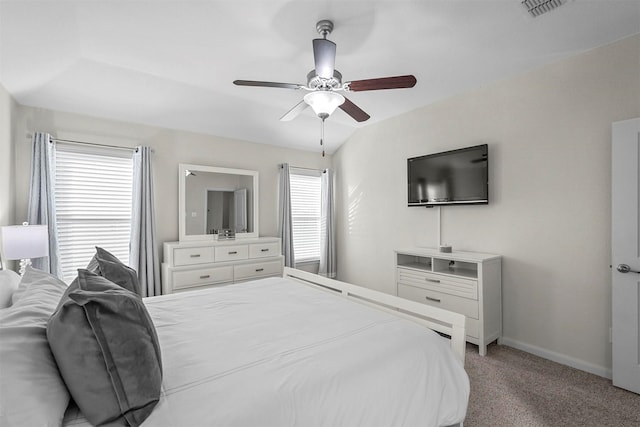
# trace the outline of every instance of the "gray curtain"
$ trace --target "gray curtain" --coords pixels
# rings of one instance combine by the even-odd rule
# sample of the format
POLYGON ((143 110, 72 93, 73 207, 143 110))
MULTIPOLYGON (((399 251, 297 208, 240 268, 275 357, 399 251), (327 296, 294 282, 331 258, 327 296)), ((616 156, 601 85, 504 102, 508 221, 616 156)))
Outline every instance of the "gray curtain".
POLYGON ((278 221, 278 231, 282 246, 282 252, 284 259, 285 266, 295 268, 295 263, 293 239, 290 187, 290 171, 288 163, 284 163, 279 166, 279 198, 278 221))
POLYGON ((137 271, 142 295, 143 297, 161 295, 161 286, 159 268, 159 260, 156 242, 156 229, 154 207, 154 200, 151 157, 151 151, 150 147, 138 146, 133 156, 134 167, 133 186, 132 217, 129 262, 131 267, 137 271))
POLYGON ((319 271, 319 275, 335 279, 337 270, 336 261, 334 203, 333 178, 333 171, 329 169, 325 169, 322 174, 321 179, 321 238, 319 271))
POLYGON ((48 226, 49 242, 49 256, 32 260, 33 267, 50 273, 59 278, 63 278, 59 255, 55 207, 55 150, 50 134, 35 132, 33 136, 32 145, 31 172, 27 222, 33 225, 39 224, 48 226))

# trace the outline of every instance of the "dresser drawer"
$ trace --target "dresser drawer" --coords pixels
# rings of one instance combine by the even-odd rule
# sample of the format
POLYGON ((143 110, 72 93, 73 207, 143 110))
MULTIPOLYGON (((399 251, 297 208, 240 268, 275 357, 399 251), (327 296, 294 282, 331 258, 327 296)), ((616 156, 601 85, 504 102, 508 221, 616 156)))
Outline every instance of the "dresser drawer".
POLYGON ((235 281, 268 276, 281 275, 282 271, 282 264, 280 260, 276 261, 269 261, 238 265, 233 266, 235 270, 234 277, 235 281))
POLYGON ((220 262, 240 260, 248 259, 248 245, 230 245, 226 246, 215 247, 215 261, 220 262))
POLYGON ((233 266, 225 266, 221 267, 215 267, 189 270, 185 271, 175 271, 173 274, 173 289, 179 289, 188 288, 205 285, 233 281, 233 266))
POLYGON ((210 263, 214 262, 214 248, 205 246, 201 247, 176 248, 173 252, 174 260, 174 265, 177 266, 192 265, 197 264, 210 263))
POLYGON ((444 275, 404 268, 397 268, 397 279, 399 284, 414 286, 427 290, 444 293, 460 297, 477 300, 478 296, 476 280, 448 276, 444 275))
POLYGON ((253 244, 249 244, 249 258, 258 258, 271 257, 275 256, 280 255, 279 250, 279 246, 280 246, 278 242, 271 242, 273 243, 253 244))
POLYGON ((472 299, 464 298, 445 293, 438 292, 413 286, 409 286, 402 284, 398 284, 398 296, 404 298, 463 314, 468 317, 478 319, 479 315, 478 301, 472 299))

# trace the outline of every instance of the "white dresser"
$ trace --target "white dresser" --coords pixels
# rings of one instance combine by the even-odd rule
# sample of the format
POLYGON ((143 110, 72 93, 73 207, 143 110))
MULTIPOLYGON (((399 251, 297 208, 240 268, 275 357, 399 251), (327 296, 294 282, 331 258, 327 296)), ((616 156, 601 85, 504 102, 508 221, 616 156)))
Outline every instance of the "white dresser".
POLYGON ((499 255, 455 251, 451 253, 441 253, 437 249, 421 248, 413 248, 404 250, 395 250, 397 295, 401 297, 466 315, 466 340, 478 345, 480 355, 486 355, 486 345, 502 336, 501 284, 501 259, 499 255))
POLYGON ((164 261, 162 265, 162 294, 168 294, 214 286, 220 286, 260 278, 274 276, 282 276, 284 262, 284 258, 281 254, 280 238, 262 237, 261 238, 218 241, 165 242, 163 246, 164 256, 164 261))

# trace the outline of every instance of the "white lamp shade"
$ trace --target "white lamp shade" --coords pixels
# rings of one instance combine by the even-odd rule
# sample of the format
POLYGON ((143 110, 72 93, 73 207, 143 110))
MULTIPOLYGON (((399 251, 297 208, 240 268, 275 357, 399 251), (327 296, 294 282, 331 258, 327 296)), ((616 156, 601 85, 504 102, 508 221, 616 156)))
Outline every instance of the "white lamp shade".
POLYGON ((1 228, 2 252, 6 260, 13 260, 37 258, 48 256, 48 229, 47 225, 17 225, 15 226, 5 226, 1 228))
POLYGON ((341 95, 332 91, 316 91, 308 93, 304 96, 304 100, 314 111, 319 117, 329 117, 335 110, 335 109, 345 102, 345 98, 341 95))

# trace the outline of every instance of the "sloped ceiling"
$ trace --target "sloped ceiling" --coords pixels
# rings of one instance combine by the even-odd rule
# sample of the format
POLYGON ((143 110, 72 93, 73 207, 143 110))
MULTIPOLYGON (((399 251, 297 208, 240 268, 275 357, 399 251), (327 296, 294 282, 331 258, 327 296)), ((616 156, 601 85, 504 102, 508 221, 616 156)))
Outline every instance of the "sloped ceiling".
POLYGON ((326 1, 300 0, 234 1, 4 1, 0 2, 0 82, 20 104, 307 150, 319 150, 320 121, 309 108, 290 123, 278 119, 303 97, 301 91, 233 86, 233 79, 261 80, 306 84, 306 75, 313 67, 312 39, 319 37, 314 26, 319 19, 331 19, 336 26, 329 38, 337 44, 336 66, 346 81, 407 74, 415 74, 418 84, 410 89, 347 93, 348 98, 372 116, 370 120, 359 125, 339 109, 326 121, 325 138, 328 152, 333 152, 358 128, 625 37, 640 32, 640 0, 570 0, 552 12, 533 19, 518 0, 326 1))

